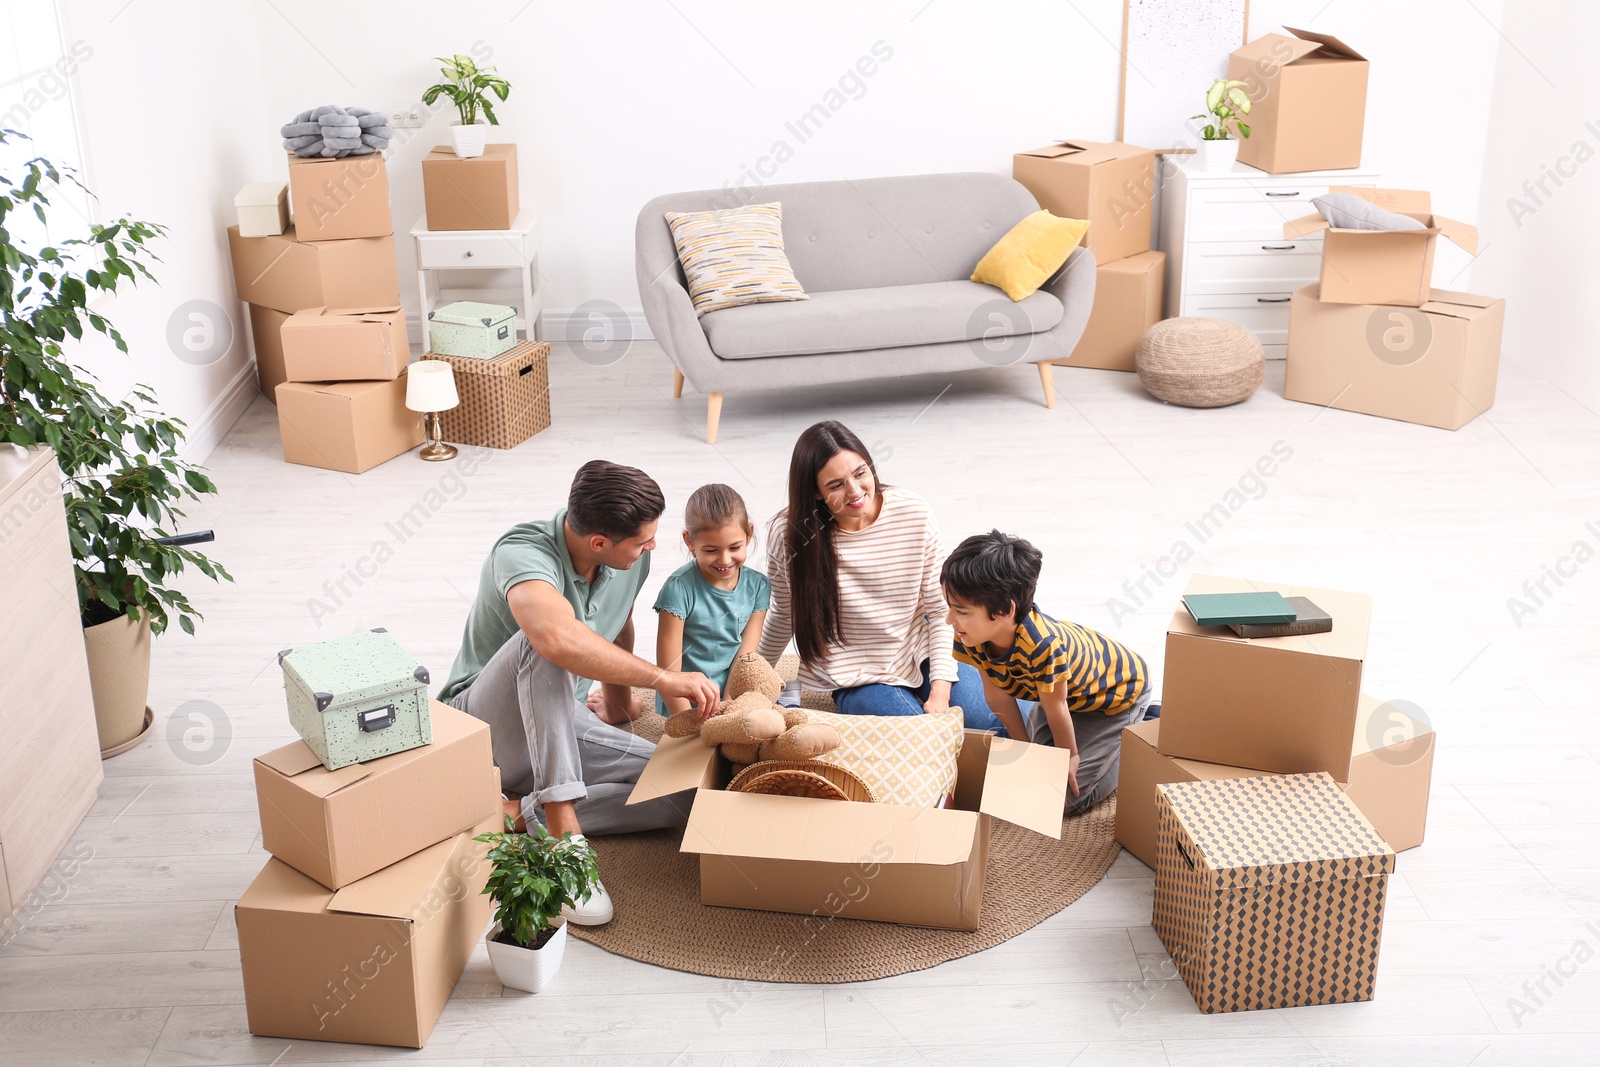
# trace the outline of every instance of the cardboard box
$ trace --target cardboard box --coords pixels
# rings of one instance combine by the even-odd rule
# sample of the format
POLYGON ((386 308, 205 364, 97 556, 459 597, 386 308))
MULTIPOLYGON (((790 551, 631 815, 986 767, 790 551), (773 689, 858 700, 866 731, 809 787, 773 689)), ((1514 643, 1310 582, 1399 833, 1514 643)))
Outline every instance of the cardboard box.
POLYGON ((1253 105, 1248 120, 1252 135, 1239 141, 1238 161, 1272 174, 1360 167, 1369 66, 1365 58, 1334 37, 1285 26, 1291 36, 1270 33, 1231 52, 1226 78, 1245 81, 1253 105))
POLYGON ((1370 1000, 1373 996, 1388 876, 1394 870, 1394 852, 1326 774, 1223 779, 1158 786, 1158 846, 1152 924, 1201 1012, 1210 1013, 1370 1000))
POLYGON ((435 148, 421 161, 427 228, 431 230, 507 230, 513 225, 520 211, 516 144, 488 144, 481 156, 459 159, 449 145, 435 148))
POLYGON ((1330 303, 1320 300, 1318 286, 1308 286, 1292 295, 1284 391, 1286 399, 1452 430, 1458 429, 1494 406, 1505 309, 1504 299, 1435 289, 1420 309, 1330 303))
POLYGON ((395 242, 389 237, 317 242, 301 242, 293 225, 283 235, 255 238, 242 237, 236 226, 227 229, 237 297, 242 301, 288 313, 319 306, 354 307, 394 306, 400 303, 395 242))
POLYGON ((256 757, 253 767, 265 850, 330 889, 340 888, 452 836, 499 810, 499 791, 488 727, 477 719, 437 701, 430 702, 433 742, 428 745, 328 772, 303 740, 256 757))
POLYGON ((1092 250, 1097 260, 1107 262, 1126 258, 1150 249, 1155 193, 1155 150, 1118 142, 1064 141, 1013 155, 1013 177, 1030 191, 1041 206, 1057 216, 1088 220, 1090 225, 1081 243, 1092 250))
POLYGON ((822 917, 844 917, 948 929, 975 930, 980 926, 988 851, 989 817, 998 818, 1059 839, 1070 758, 1065 750, 1004 739, 969 730, 960 755, 954 809, 931 809, 724 791, 731 769, 726 760, 695 738, 663 738, 628 800, 632 803, 697 788, 681 851, 700 856, 702 902, 708 905, 756 909, 822 917))
POLYGON ((1323 301, 1353 304, 1382 304, 1419 307, 1429 299, 1436 240, 1441 234, 1472 255, 1478 250, 1477 228, 1431 213, 1431 196, 1425 191, 1332 187, 1329 192, 1353 194, 1384 209, 1412 218, 1425 228, 1406 232, 1334 228, 1319 214, 1311 214, 1285 223, 1285 236, 1297 238, 1324 234, 1320 282, 1323 301))
POLYGON ((275 388, 287 379, 280 331, 283 323, 290 317, 287 313, 257 305, 248 305, 248 315, 250 324, 254 357, 256 361, 259 391, 276 405, 275 388))
POLYGON ((398 305, 370 308, 313 308, 293 313, 283 324, 281 337, 286 381, 315 382, 369 380, 392 380, 401 374, 410 361, 410 349, 404 313, 398 305))
POLYGON ((548 369, 549 343, 525 341, 503 353, 488 359, 427 352, 422 355, 423 360, 442 360, 452 366, 460 404, 452 409, 439 413, 442 439, 460 444, 507 449, 512 448, 551 425, 548 369))
MULTIPOLYGON (((1418 846, 1424 841, 1435 736, 1431 726, 1399 703, 1389 704, 1362 693, 1359 704, 1349 783, 1342 788, 1396 853, 1418 846)), ((1151 869, 1157 862, 1156 787, 1161 784, 1264 776, 1270 772, 1161 755, 1157 748, 1161 719, 1131 725, 1122 732, 1115 839, 1151 869)))
POLYGON ((288 156, 290 198, 295 226, 304 241, 319 241, 391 236, 393 232, 388 175, 383 155, 377 152, 368 155, 327 158, 288 156))
POLYGON ((284 182, 257 182, 245 184, 234 199, 241 236, 250 237, 273 236, 282 234, 289 226, 289 208, 287 186, 284 182))
POLYGON ((235 909, 248 1023, 251 1034, 301 1040, 335 1041, 422 1048, 493 914, 493 900, 481 892, 488 879, 487 845, 471 840, 477 834, 502 829, 498 814, 453 837, 338 890, 331 890, 272 858, 236 903, 235 909))
POLYGON ((276 391, 281 437, 285 461, 359 474, 422 443, 424 436, 421 415, 405 408, 406 375, 393 380, 332 383, 284 382, 276 391))
POLYGON ((1323 771, 1342 783, 1349 781, 1362 671, 1367 646, 1371 599, 1363 594, 1278 583, 1195 574, 1184 593, 1273 591, 1309 598, 1334 618, 1332 632, 1277 638, 1241 639, 1225 626, 1199 627, 1181 603, 1174 613, 1167 632, 1159 751, 1164 755, 1287 774, 1323 771))
POLYGON ((1083 334, 1068 359, 1054 361, 1055 365, 1134 371, 1139 344, 1148 328, 1162 318, 1166 254, 1159 251, 1146 251, 1125 259, 1097 263, 1097 277, 1093 306, 1083 334))

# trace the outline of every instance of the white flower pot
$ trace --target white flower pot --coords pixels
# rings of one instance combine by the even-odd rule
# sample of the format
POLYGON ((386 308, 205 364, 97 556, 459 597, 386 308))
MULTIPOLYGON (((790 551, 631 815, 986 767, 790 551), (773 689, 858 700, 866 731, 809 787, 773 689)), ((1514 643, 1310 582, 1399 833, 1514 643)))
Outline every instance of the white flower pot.
POLYGON ((487 141, 488 125, 483 123, 477 123, 470 125, 455 123, 450 126, 452 141, 455 153, 458 158, 471 158, 483 155, 487 141))
POLYGON ((1223 172, 1231 170, 1237 158, 1239 146, 1238 140, 1230 138, 1222 140, 1201 140, 1198 146, 1197 159, 1201 170, 1207 172, 1223 172))
POLYGON ((537 994, 552 980, 560 967, 568 937, 567 925, 564 919, 558 919, 555 934, 539 949, 528 949, 497 941, 501 928, 497 922, 490 930, 486 939, 488 954, 495 973, 504 986, 537 994))

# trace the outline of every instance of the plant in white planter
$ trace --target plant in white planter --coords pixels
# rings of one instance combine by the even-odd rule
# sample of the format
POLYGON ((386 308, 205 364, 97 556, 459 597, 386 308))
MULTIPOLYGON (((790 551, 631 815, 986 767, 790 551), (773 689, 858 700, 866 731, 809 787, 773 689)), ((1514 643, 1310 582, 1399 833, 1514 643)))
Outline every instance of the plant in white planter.
POLYGON ((1249 115, 1252 105, 1244 81, 1217 79, 1206 93, 1206 111, 1190 117, 1194 119, 1212 118, 1201 132, 1201 139, 1198 149, 1198 159, 1202 170, 1213 172, 1230 170, 1237 158, 1239 142, 1229 135, 1230 123, 1241 140, 1250 137, 1250 127, 1240 120, 1240 115, 1249 115))
POLYGON ((536 993, 548 984, 560 966, 567 939, 567 928, 560 911, 588 900, 600 883, 595 853, 585 838, 566 833, 558 841, 542 825, 532 822, 528 833, 515 832, 513 819, 506 817, 506 832, 481 834, 476 840, 491 844, 486 857, 493 867, 484 891, 496 902, 495 921, 485 941, 495 973, 504 986, 536 993))
POLYGON ((497 74, 492 66, 479 68, 470 56, 457 54, 452 57, 434 57, 443 64, 441 74, 444 80, 428 88, 422 96, 423 103, 432 106, 441 95, 449 97, 458 108, 460 122, 451 126, 453 146, 458 158, 472 158, 483 154, 487 138, 487 128, 479 122, 480 115, 488 125, 499 125, 489 97, 490 93, 503 102, 511 91, 509 83, 497 74))

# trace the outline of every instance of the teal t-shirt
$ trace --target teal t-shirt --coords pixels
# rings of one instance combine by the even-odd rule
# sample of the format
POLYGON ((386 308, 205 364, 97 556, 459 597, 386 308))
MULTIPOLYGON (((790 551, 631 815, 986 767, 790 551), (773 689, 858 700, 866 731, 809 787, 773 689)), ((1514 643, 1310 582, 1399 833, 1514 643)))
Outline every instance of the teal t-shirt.
POLYGON ((741 567, 739 581, 733 590, 719 589, 706 581, 692 560, 670 575, 657 597, 653 608, 658 612, 666 612, 684 620, 682 670, 702 672, 722 690, 733 660, 741 644, 745 626, 753 613, 768 610, 770 602, 770 583, 764 574, 747 566, 741 567))
MULTIPOLYGON (((607 641, 613 641, 631 617, 633 605, 649 573, 650 553, 646 551, 628 571, 599 566, 592 584, 577 574, 565 544, 563 507, 552 519, 517 524, 494 543, 481 568, 479 585, 465 625, 460 650, 438 697, 446 701, 468 687, 500 648, 520 630, 506 600, 509 588, 525 580, 542 580, 554 586, 572 606, 578 620, 607 641)), ((594 683, 578 678, 573 696, 581 703, 594 683)))

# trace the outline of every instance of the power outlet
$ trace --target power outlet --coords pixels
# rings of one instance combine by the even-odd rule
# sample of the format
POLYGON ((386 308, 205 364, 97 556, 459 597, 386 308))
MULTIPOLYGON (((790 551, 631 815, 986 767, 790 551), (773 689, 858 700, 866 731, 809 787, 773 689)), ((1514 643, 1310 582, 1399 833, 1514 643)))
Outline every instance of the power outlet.
POLYGON ((427 113, 424 105, 418 104, 406 109, 392 113, 390 117, 390 124, 392 128, 418 129, 425 126, 427 118, 427 113))

